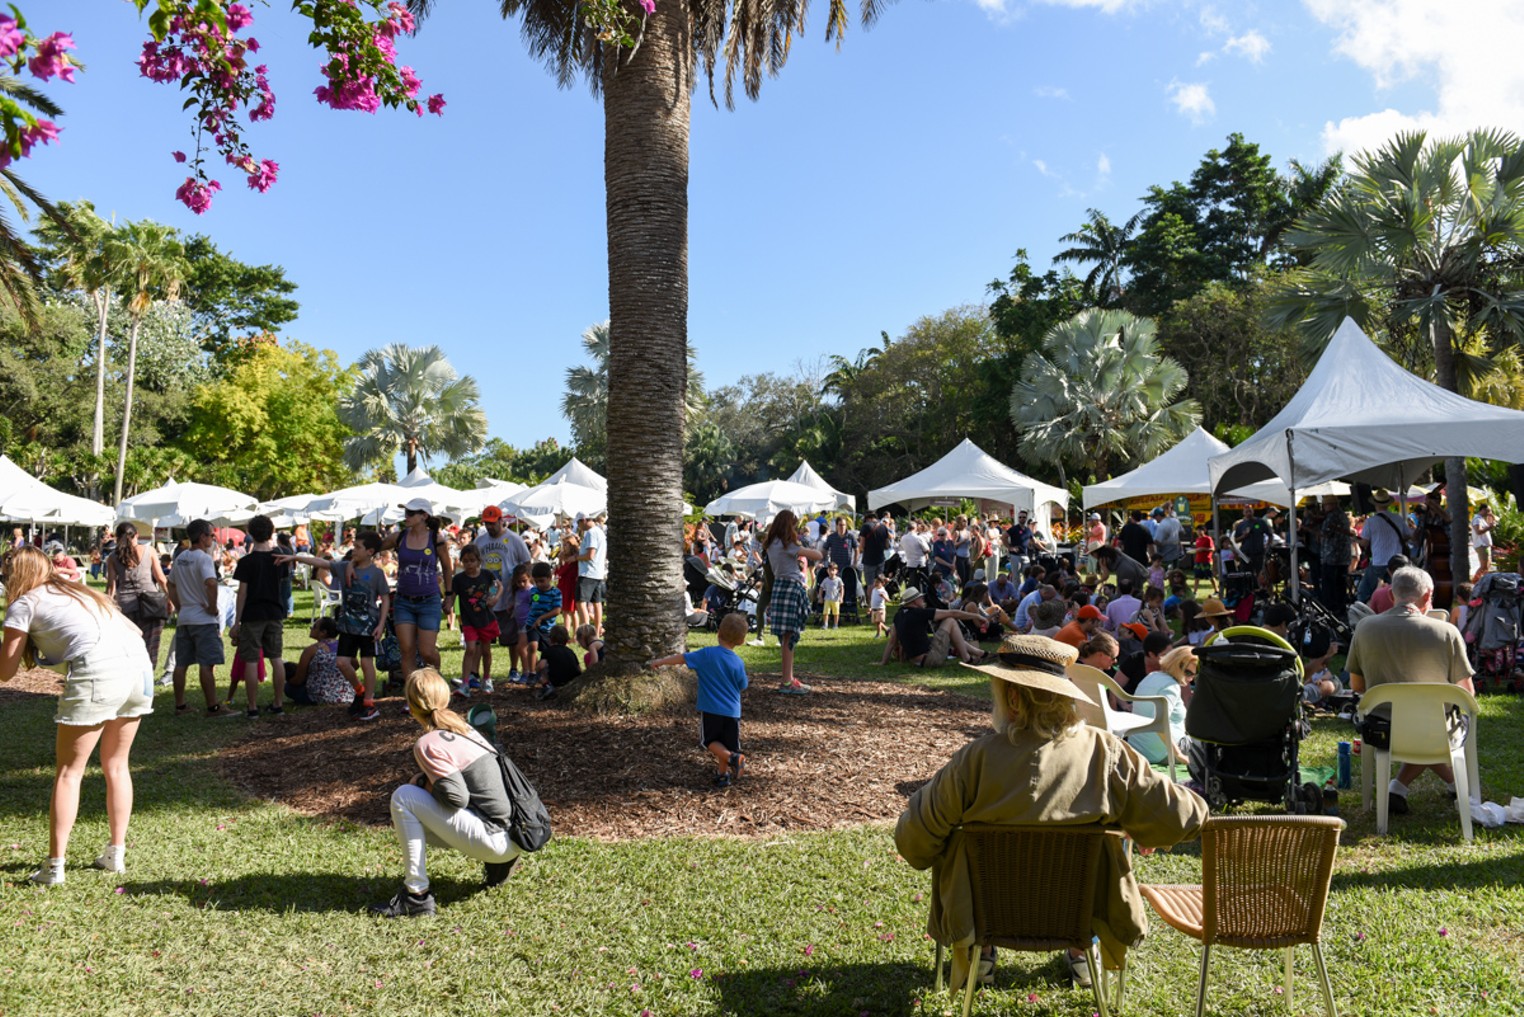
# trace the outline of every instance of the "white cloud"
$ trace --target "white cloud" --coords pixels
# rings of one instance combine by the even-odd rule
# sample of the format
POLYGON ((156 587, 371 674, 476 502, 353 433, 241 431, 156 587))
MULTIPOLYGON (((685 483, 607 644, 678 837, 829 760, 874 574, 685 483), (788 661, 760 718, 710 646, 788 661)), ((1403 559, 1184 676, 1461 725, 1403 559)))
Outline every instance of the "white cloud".
POLYGON ((1034 93, 1037 97, 1064 100, 1069 100, 1071 97, 1067 90, 1062 87, 1045 85, 1034 88, 1034 93))
POLYGON ((1112 169, 1111 162, 1108 155, 1104 152, 1099 155, 1097 160, 1096 167, 1097 174, 1103 178, 1109 177, 1112 169))
POLYGON ((1045 161, 1040 159, 1032 159, 1031 163, 1042 176, 1050 178, 1056 179, 1060 176, 1050 169, 1045 161))
POLYGON ((1379 147, 1400 130, 1424 129, 1450 136, 1478 127, 1517 127, 1524 122, 1524 63, 1502 55, 1524 50, 1524 5, 1504 0, 1302 0, 1313 17, 1338 32, 1333 50, 1370 74, 1377 88, 1389 88, 1413 80, 1432 85, 1434 97, 1431 109, 1385 109, 1326 122, 1322 133, 1325 150, 1353 152, 1379 147))
POLYGON ((1211 62, 1216 58, 1217 54, 1212 51, 1203 51, 1199 54, 1195 64, 1196 67, 1201 67, 1211 62))
POLYGON ((1126 9, 1143 7, 1149 0, 1040 0, 1040 2, 1052 6, 1060 6, 1072 8, 1083 8, 1098 9, 1107 14, 1113 14, 1126 9))
POLYGON ((1235 53, 1242 56, 1256 64, 1261 63, 1272 47, 1270 42, 1259 31, 1251 29, 1241 35, 1229 38, 1222 49, 1227 53, 1235 53))
POLYGON ((1200 23, 1203 29, 1211 34, 1219 35, 1226 34, 1231 28, 1226 18, 1216 11, 1214 7, 1209 5, 1202 8, 1199 14, 1200 23))
POLYGON ((1208 87, 1205 83, 1187 83, 1172 81, 1167 88, 1169 99, 1179 113, 1187 117, 1195 124, 1201 124, 1215 115, 1215 104, 1210 95, 1208 87))

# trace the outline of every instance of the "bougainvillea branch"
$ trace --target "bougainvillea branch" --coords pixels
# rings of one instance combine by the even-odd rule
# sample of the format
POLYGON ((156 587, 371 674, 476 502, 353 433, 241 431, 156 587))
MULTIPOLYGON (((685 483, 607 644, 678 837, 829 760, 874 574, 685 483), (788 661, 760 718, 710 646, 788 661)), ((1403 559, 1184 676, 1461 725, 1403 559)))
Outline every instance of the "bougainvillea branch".
POLYGON ((73 83, 77 65, 67 52, 76 46, 70 34, 57 32, 41 37, 31 34, 21 11, 12 5, 6 13, 0 12, 0 61, 11 71, 8 79, 0 82, 0 132, 4 133, 0 147, 0 168, 5 168, 15 160, 28 157, 36 146, 49 143, 57 138, 60 128, 44 116, 57 115, 56 108, 20 78, 25 73, 45 82, 54 78, 73 83))

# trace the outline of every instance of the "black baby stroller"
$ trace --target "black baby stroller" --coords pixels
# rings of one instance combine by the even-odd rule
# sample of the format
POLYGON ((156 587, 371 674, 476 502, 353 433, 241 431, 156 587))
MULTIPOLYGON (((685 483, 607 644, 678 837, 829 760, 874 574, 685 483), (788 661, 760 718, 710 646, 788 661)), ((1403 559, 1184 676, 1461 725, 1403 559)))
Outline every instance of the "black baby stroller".
POLYGON ((1242 626, 1229 628, 1211 642, 1198 649, 1199 669, 1184 725, 1191 740, 1187 753, 1189 770, 1213 811, 1246 801, 1283 803, 1289 812, 1299 814, 1321 809, 1321 789, 1300 786, 1299 745, 1305 733, 1301 704, 1303 673, 1300 656, 1280 637, 1264 629, 1242 626))
POLYGON ((737 568, 731 563, 726 562, 709 570, 706 577, 707 586, 702 602, 707 615, 705 626, 711 630, 717 629, 721 618, 728 614, 738 612, 747 616, 750 629, 755 630, 759 625, 759 588, 762 576, 760 569, 746 572, 737 568))

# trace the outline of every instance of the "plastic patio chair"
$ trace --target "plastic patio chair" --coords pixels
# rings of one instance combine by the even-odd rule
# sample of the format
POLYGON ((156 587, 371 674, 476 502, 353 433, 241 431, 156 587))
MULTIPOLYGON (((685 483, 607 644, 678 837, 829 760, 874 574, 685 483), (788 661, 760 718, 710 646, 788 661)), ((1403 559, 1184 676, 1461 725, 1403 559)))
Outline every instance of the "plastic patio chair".
MULTIPOLYGON (((1081 718, 1093 726, 1100 727, 1121 738, 1132 734, 1155 733, 1168 748, 1172 743, 1168 714, 1168 700, 1161 696, 1135 696, 1126 692, 1109 676, 1093 666, 1075 663, 1066 669, 1069 677, 1077 686, 1100 705, 1098 709, 1079 703, 1081 718), (1121 702, 1150 704, 1154 710, 1151 717, 1113 709, 1107 695, 1108 691, 1121 702)), ((1177 765, 1173 751, 1167 751, 1167 757, 1171 782, 1177 781, 1177 765)))
POLYGON ((1285 958, 1284 1000, 1293 1013, 1293 955, 1296 945, 1311 944, 1328 1017, 1337 1017, 1329 978, 1319 943, 1335 854, 1344 822, 1335 816, 1236 816, 1209 818, 1202 828, 1202 884, 1193 886, 1145 884, 1140 889, 1164 923, 1203 943, 1195 1015, 1203 1017, 1211 949, 1218 945, 1246 949, 1283 949, 1285 958))
MULTIPOLYGON (((968 1017, 979 980, 979 955, 982 947, 991 946, 1026 952, 1045 952, 1071 948, 1085 951, 1089 963, 1096 1009, 1104 1017, 1110 1017, 1111 1010, 1106 999, 1106 976, 1092 929, 1095 898, 1105 890, 1098 885, 1099 856, 1107 837, 1123 838, 1120 831, 1092 824, 1082 826, 969 824, 962 829, 970 867, 974 916, 974 944, 970 947, 969 968, 962 1013, 968 1017)), ((940 992, 943 982, 943 945, 936 944, 936 988, 940 992)), ((1115 973, 1115 1006, 1120 1009, 1125 969, 1115 973)))
POLYGON ((323 584, 323 585, 313 587, 313 619, 314 623, 318 618, 327 616, 331 613, 336 615, 342 601, 342 592, 323 584))
POLYGON ((1464 841, 1472 840, 1471 797, 1480 795, 1474 741, 1478 710, 1476 699, 1463 688, 1443 682, 1384 683, 1370 688, 1360 697, 1359 712, 1367 715, 1379 705, 1391 704, 1391 736, 1389 749, 1376 749, 1367 742, 1362 751, 1374 756, 1369 777, 1362 773, 1362 794, 1373 787, 1377 812, 1377 834, 1388 833, 1390 768, 1392 759, 1420 765, 1449 764, 1454 768, 1456 795, 1464 841), (1452 744, 1448 707, 1457 707, 1467 718, 1468 732, 1461 744, 1452 744))

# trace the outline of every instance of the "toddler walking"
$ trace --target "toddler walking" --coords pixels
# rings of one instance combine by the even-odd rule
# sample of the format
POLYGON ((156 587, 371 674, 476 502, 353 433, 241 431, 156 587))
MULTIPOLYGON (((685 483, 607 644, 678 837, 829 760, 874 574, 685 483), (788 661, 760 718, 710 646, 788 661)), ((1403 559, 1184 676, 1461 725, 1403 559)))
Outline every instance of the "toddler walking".
POLYGON ((739 724, 741 713, 741 692, 749 686, 744 663, 734 649, 745 641, 749 626, 745 614, 730 613, 721 620, 718 631, 718 645, 650 661, 650 667, 686 665, 696 672, 698 681, 696 709, 700 714, 700 743, 713 757, 719 769, 712 783, 719 789, 730 787, 744 772, 747 757, 740 751, 739 724))
POLYGON ((875 627, 875 638, 886 635, 885 619, 886 615, 887 595, 884 578, 878 575, 874 580, 869 599, 870 618, 875 627))
POLYGON ((840 611, 844 595, 844 584, 838 573, 838 567, 834 562, 828 566, 826 578, 822 580, 819 587, 822 600, 822 628, 839 628, 840 611))

